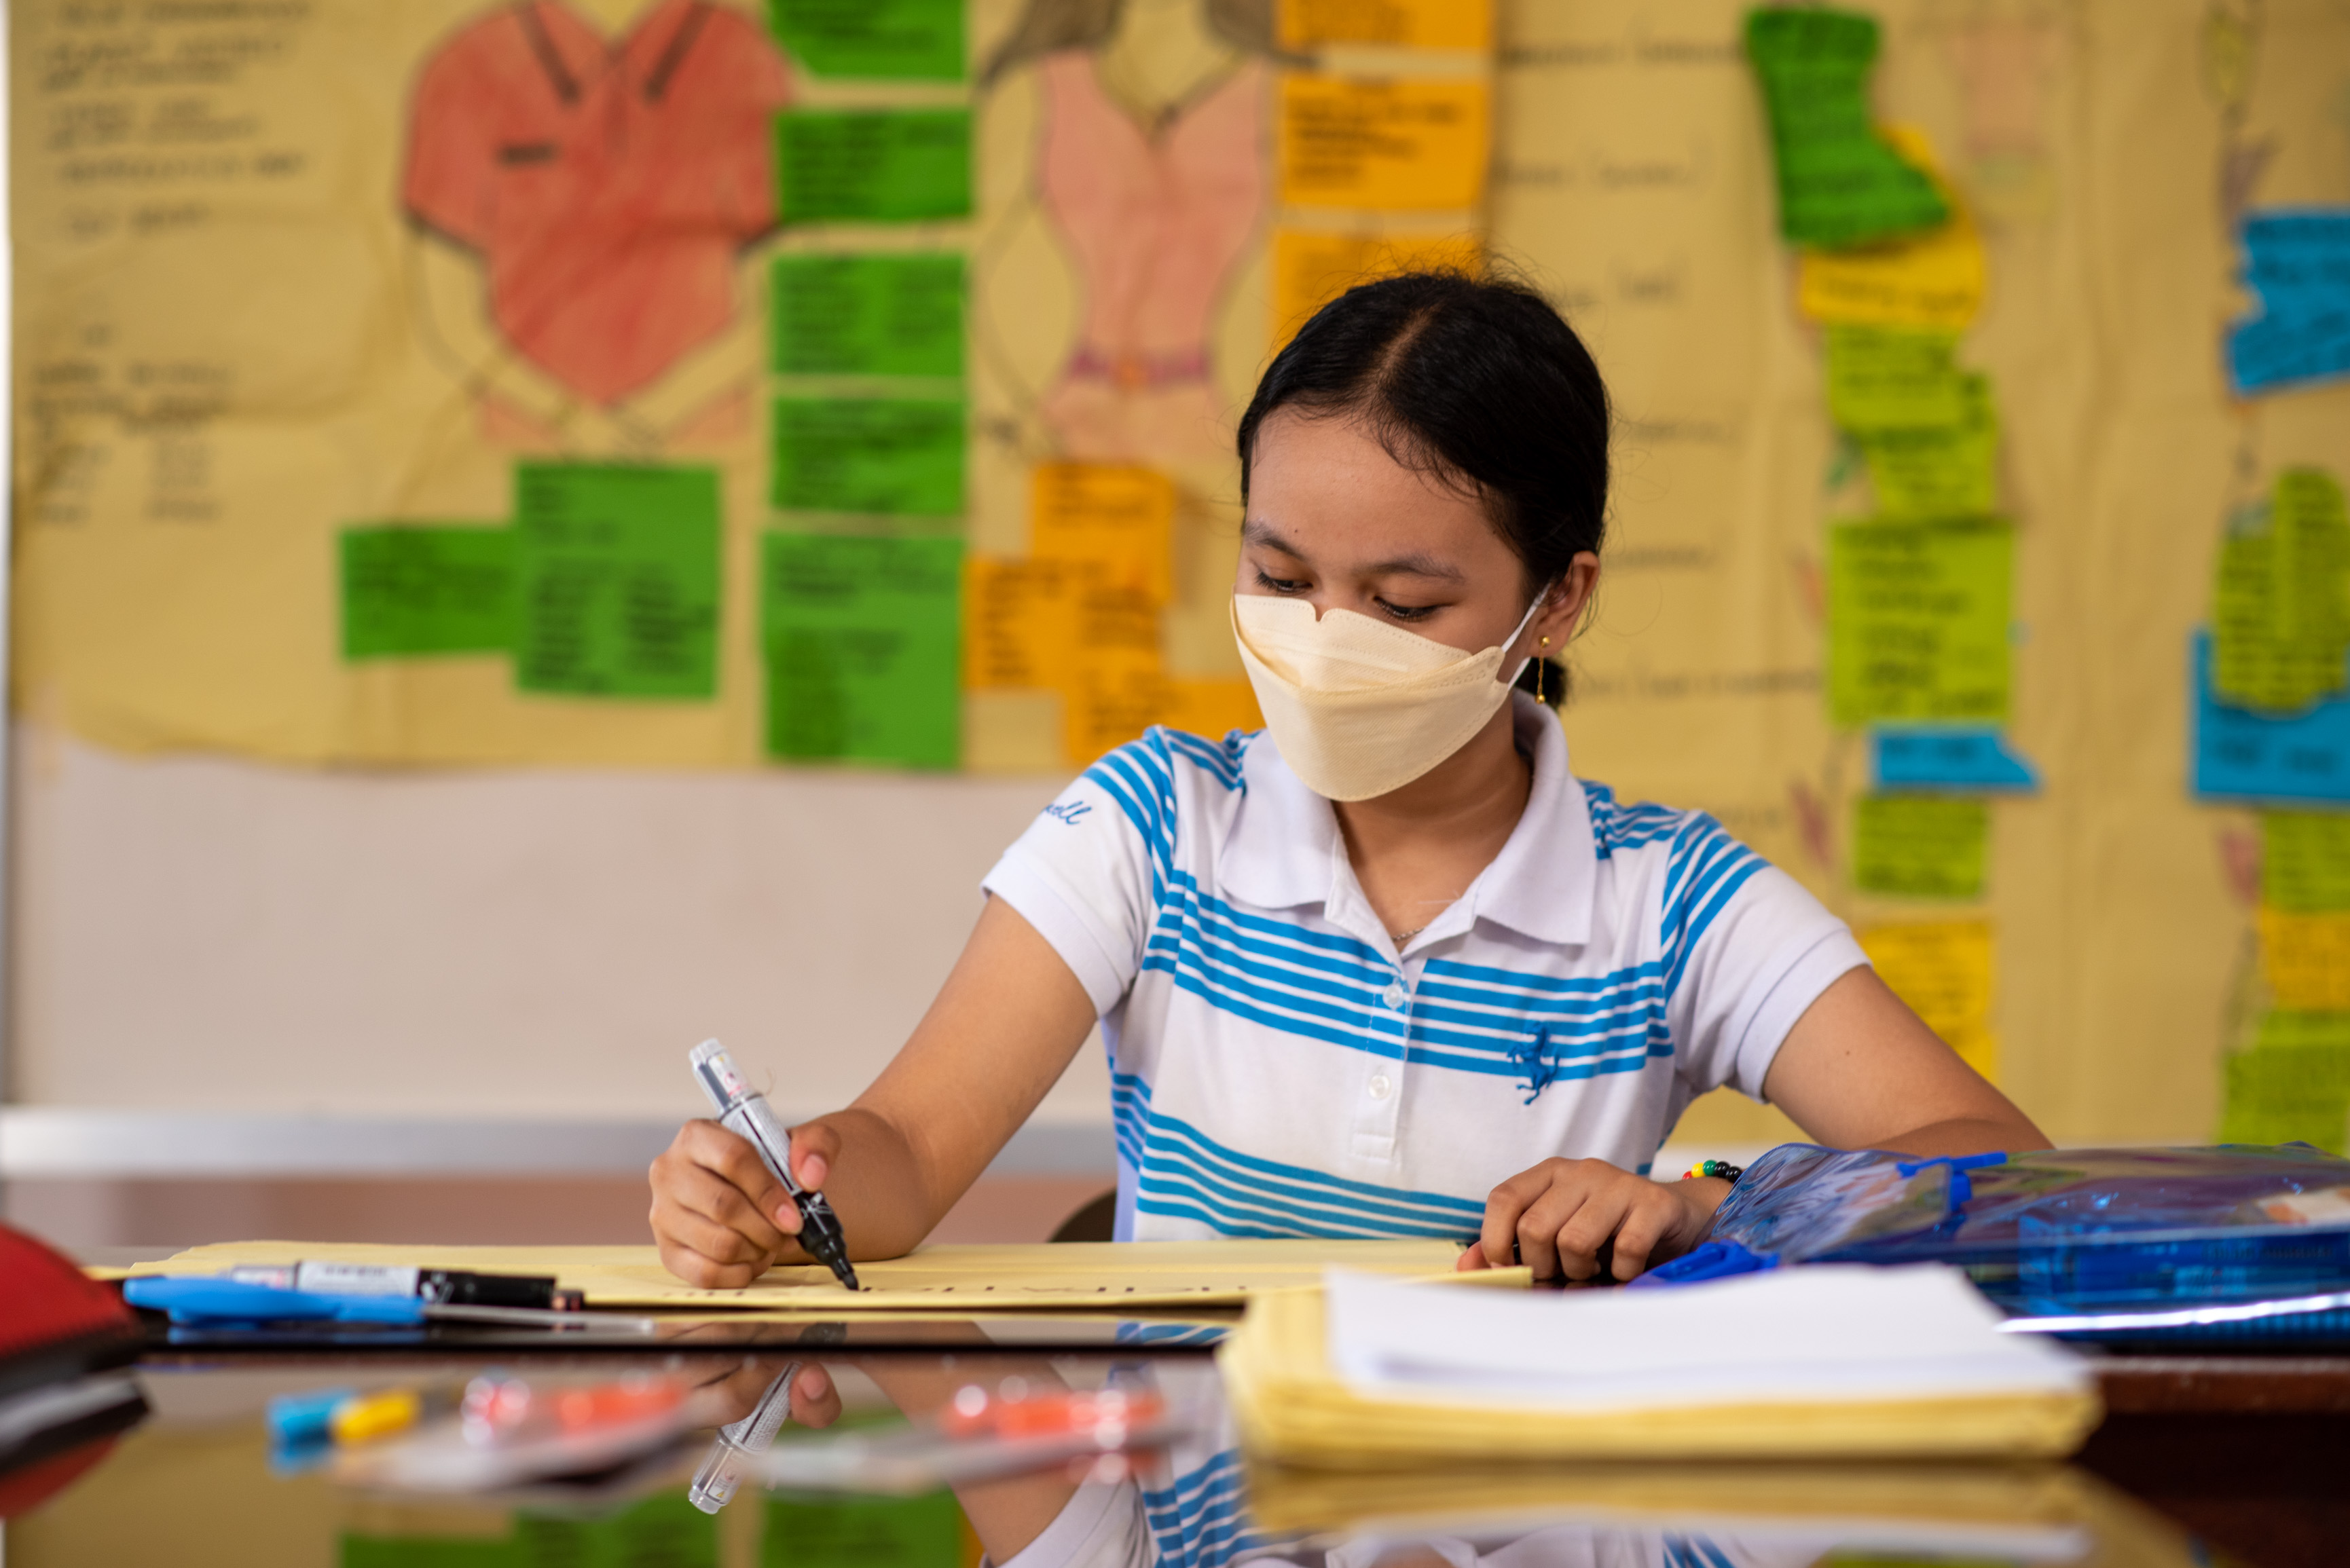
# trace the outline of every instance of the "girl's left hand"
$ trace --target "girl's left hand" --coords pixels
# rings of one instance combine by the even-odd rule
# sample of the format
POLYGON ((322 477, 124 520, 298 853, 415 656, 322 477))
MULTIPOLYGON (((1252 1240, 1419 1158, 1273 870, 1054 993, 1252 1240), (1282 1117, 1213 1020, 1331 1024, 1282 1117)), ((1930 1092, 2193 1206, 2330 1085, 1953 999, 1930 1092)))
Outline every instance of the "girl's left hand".
POLYGON ((1596 1159, 1552 1158, 1502 1183, 1488 1196, 1481 1238, 1463 1253, 1456 1265, 1461 1272, 1524 1263, 1537 1279, 1588 1280, 1600 1271, 1600 1252, 1612 1241, 1610 1271, 1617 1281, 1631 1280, 1652 1264, 1680 1255, 1698 1243, 1731 1184, 1710 1177, 1661 1183, 1596 1159))

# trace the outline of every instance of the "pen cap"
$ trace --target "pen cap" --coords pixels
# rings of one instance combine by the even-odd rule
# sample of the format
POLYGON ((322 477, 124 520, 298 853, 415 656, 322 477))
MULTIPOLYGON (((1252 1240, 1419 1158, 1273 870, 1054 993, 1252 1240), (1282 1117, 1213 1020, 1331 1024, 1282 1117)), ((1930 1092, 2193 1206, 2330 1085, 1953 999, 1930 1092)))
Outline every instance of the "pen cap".
POLYGON ((713 1038, 702 1043, 691 1050, 689 1059, 696 1077, 715 1111, 723 1116, 733 1106, 756 1094, 741 1074, 720 1042, 713 1038))
POLYGON ((742 1483, 744 1456, 730 1438, 723 1435, 714 1440, 689 1488, 689 1498, 694 1507, 706 1514, 716 1514, 732 1501, 742 1483))

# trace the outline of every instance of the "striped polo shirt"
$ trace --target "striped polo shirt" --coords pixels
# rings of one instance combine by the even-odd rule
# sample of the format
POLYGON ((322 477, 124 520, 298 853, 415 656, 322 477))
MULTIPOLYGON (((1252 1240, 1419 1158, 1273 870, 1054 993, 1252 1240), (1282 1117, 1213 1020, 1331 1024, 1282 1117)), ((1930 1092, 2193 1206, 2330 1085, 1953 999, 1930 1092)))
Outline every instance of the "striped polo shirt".
POLYGON ((1513 695, 1518 745, 1533 763, 1532 794, 1513 834, 1462 896, 1399 950, 1359 888, 1331 805, 1297 780, 1265 732, 1213 741, 1159 728, 1105 756, 1046 808, 985 878, 1061 955, 1098 1009, 1110 1060, 1121 1238, 1473 1236, 1492 1187, 1549 1157, 1596 1158, 1644 1173, 1689 1102, 1724 1083, 1755 1097, 1783 1036, 1824 989, 1866 959, 1843 921, 1703 814, 1617 802, 1607 787, 1574 777, 1561 725, 1546 707, 1513 695))

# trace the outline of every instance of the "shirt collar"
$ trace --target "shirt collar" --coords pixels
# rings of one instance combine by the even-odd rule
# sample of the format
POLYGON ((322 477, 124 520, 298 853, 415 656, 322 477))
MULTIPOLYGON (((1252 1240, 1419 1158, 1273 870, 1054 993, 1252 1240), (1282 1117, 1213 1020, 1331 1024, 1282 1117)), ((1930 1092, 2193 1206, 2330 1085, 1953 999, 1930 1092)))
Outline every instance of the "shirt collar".
MULTIPOLYGON (((1500 853, 1474 881, 1464 898, 1430 927, 1431 939, 1477 919, 1490 920, 1536 940, 1568 946, 1588 941, 1596 882, 1596 844, 1585 792, 1571 772, 1564 730, 1553 711, 1525 693, 1511 694, 1518 743, 1533 757, 1532 790, 1523 814, 1500 853)), ((1283 909, 1329 902, 1338 890, 1346 855, 1331 803, 1309 790, 1284 763, 1270 731, 1254 737, 1243 759, 1245 794, 1219 858, 1222 890, 1259 909, 1283 909)))

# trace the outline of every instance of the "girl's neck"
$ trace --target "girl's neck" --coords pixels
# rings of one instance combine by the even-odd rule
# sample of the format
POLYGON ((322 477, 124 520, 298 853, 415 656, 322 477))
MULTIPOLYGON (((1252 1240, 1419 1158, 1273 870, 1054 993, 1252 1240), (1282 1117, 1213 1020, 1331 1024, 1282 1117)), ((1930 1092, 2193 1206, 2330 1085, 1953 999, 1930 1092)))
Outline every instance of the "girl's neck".
POLYGON ((1364 893, 1393 932, 1424 927, 1462 893, 1508 841, 1531 798, 1532 764, 1516 747, 1513 701, 1505 701, 1491 721, 1453 755, 1409 785, 1369 801, 1333 804, 1342 836, 1364 893))

